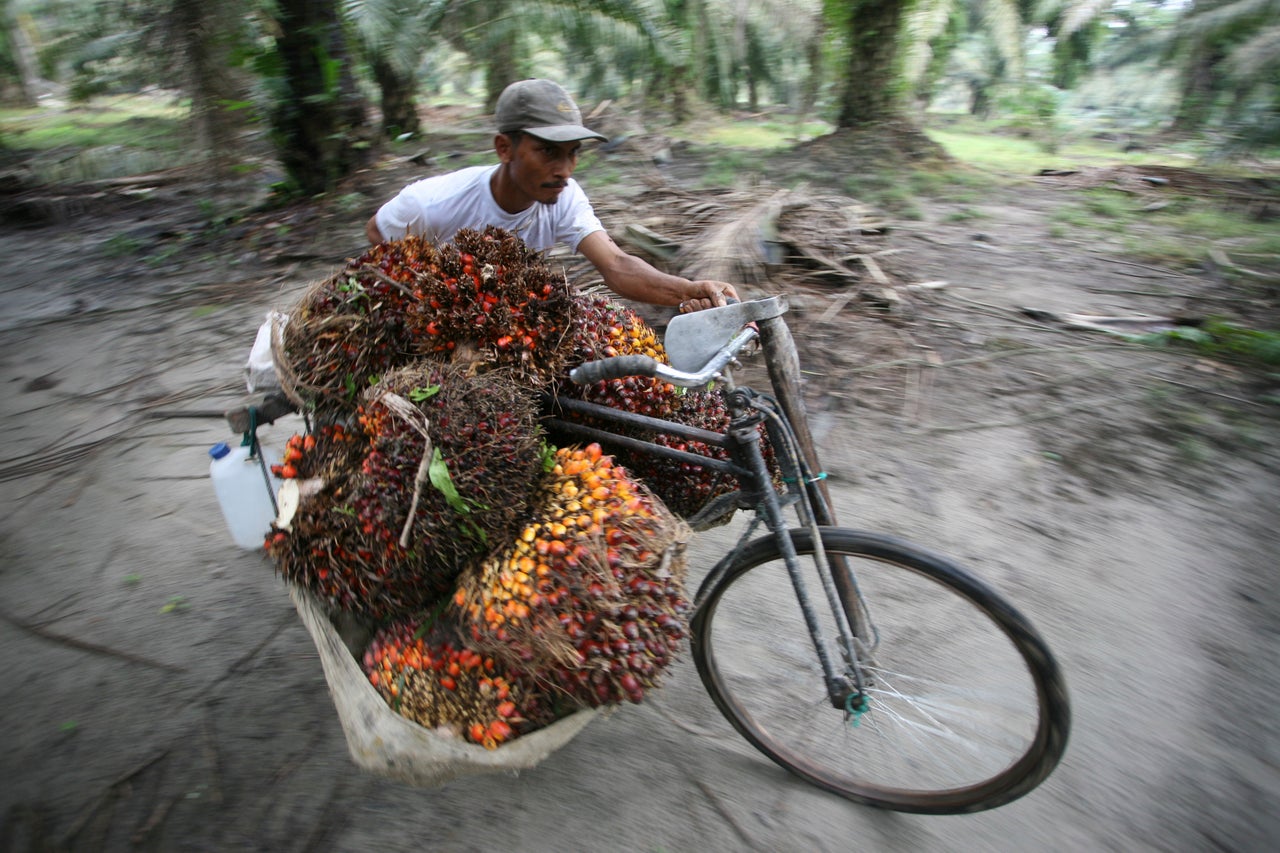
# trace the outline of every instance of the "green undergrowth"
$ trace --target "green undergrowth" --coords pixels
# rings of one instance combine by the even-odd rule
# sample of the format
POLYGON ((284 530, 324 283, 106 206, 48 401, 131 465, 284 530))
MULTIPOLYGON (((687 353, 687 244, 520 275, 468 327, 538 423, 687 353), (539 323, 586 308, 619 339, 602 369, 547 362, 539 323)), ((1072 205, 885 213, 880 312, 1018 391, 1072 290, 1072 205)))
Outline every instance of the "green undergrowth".
POLYGON ((190 161, 186 106, 172 99, 140 96, 98 98, 86 105, 0 110, 0 145, 13 152, 21 152, 28 167, 40 181, 53 184, 120 177, 168 168, 190 161))
POLYGON ((1134 340, 1149 346, 1187 348, 1207 357, 1270 369, 1280 368, 1280 332, 1253 329, 1220 319, 1212 319, 1197 327, 1180 327, 1146 335, 1134 336, 1134 340))
POLYGON ((1054 236, 1087 235, 1106 240, 1125 254, 1145 263, 1177 269, 1199 268, 1216 256, 1254 260, 1250 262, 1229 263, 1220 271, 1228 280, 1240 277, 1239 267, 1249 268, 1253 263, 1272 273, 1280 272, 1280 234, 1273 220, 1256 219, 1247 208, 1226 205, 1211 198, 1201 197, 1144 198, 1103 188, 1077 193, 1051 215, 1051 229, 1054 236))
POLYGON ((944 147, 951 156, 974 167, 1005 175, 1032 176, 1043 170, 1110 166, 1117 164, 1150 162, 1151 153, 1142 151, 1125 152, 1117 144, 1087 139, 1067 139, 1059 143, 1053 152, 1046 151, 1044 145, 1032 138, 1003 134, 978 126, 969 128, 926 129, 927 135, 944 147))

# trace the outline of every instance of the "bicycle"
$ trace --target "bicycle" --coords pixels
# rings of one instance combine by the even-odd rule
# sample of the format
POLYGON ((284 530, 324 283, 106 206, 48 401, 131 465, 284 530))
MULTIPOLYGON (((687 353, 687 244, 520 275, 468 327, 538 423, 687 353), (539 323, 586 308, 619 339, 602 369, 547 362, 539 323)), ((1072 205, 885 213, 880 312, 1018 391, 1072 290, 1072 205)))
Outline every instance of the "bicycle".
POLYGON ((949 559, 895 537, 837 526, 792 379, 799 371, 779 363, 795 357, 780 298, 773 297, 673 318, 666 337, 670 366, 640 354, 609 358, 577 366, 570 377, 581 384, 631 376, 655 377, 686 389, 713 386, 724 397, 731 419, 723 434, 557 396, 546 419, 549 427, 611 445, 709 467, 735 479, 738 487, 688 520, 697 531, 743 509, 753 517, 737 543, 707 574, 694 598, 691 622, 693 656, 699 676, 720 711, 751 744, 781 766, 821 788, 860 803, 905 812, 943 814, 993 809, 1029 793, 1051 774, 1065 750, 1070 726, 1069 700, 1063 676, 1047 645, 1027 619, 990 587, 949 559), (770 356, 771 396, 734 381, 732 368, 749 345, 758 340, 770 356), (726 449, 728 460, 670 448, 592 424, 662 433, 726 449), (759 424, 763 424, 781 479, 775 481, 761 447, 759 424), (787 511, 795 512, 797 527, 788 526, 787 511))

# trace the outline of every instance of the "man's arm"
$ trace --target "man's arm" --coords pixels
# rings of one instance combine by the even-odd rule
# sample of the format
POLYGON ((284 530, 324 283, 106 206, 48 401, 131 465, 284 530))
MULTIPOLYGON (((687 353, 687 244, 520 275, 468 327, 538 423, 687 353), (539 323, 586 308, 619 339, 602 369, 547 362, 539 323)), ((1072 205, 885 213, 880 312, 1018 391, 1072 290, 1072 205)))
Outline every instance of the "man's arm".
POLYGON ((738 299, 738 294, 730 283, 708 280, 694 281, 659 271, 643 260, 625 252, 603 231, 594 231, 578 244, 578 251, 590 261, 600 273, 608 287, 622 297, 646 303, 671 306, 679 305, 684 312, 725 305, 728 299, 738 299))
POLYGON ((365 232, 368 239, 371 244, 376 245, 385 242, 379 230, 377 223, 377 218, 376 214, 367 221, 365 232))

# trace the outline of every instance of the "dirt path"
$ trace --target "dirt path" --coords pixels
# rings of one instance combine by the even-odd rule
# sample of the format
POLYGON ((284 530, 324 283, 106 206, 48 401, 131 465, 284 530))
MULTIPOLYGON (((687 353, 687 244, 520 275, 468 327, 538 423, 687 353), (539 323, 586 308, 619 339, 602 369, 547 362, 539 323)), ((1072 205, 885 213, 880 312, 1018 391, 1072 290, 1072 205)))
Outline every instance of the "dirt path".
MULTIPOLYGON (((896 233, 920 280, 948 280, 896 326, 835 305, 836 293, 792 293, 794 326, 807 358, 814 425, 844 523, 899 534, 955 556, 1009 595, 1038 625, 1062 660, 1077 719, 1064 765, 1032 796, 990 813, 960 818, 918 818, 854 807, 789 778, 751 750, 716 713, 686 659, 653 701, 593 722, 571 745, 519 778, 479 777, 424 791, 357 772, 349 761, 315 651, 266 559, 231 549, 207 477, 206 447, 229 437, 222 420, 177 414, 221 410, 242 401, 239 366, 260 316, 359 249, 301 214, 224 238, 243 253, 192 251, 181 265, 138 259, 198 222, 193 196, 177 196, 164 225, 128 209, 81 228, 0 232, 6 258, 44 257, 9 271, 0 339, 7 443, 0 462, 4 491, 0 549, 0 725, 11 745, 0 759, 0 849, 525 850, 898 850, 1263 849, 1279 835, 1277 596, 1273 579, 1280 548, 1277 415, 1251 378, 1222 365, 1136 347, 1027 318, 1020 307, 1099 314, 1169 311, 1170 299, 1127 292, 1176 292, 1176 308, 1203 306, 1215 282, 1131 266, 1088 244, 1049 238, 1047 218, 1061 195, 1029 186, 989 200, 981 230, 948 222, 945 204, 896 233), (132 221, 139 245, 132 254, 108 256, 122 223, 132 221)), ((698 539, 692 562, 695 579, 726 546, 724 529, 698 539)), ((301 422, 281 422, 269 432, 280 444, 301 422)))

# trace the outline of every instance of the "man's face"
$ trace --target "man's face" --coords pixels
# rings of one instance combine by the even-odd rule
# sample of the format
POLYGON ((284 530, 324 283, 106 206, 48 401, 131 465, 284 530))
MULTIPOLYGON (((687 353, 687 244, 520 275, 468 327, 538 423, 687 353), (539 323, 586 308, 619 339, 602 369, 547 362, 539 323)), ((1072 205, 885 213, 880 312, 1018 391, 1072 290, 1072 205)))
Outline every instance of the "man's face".
POLYGON ((578 155, 582 145, 580 141, 557 143, 523 133, 515 144, 505 135, 499 136, 508 143, 499 147, 499 155, 502 161, 508 165, 509 173, 516 187, 528 198, 541 203, 550 205, 555 203, 576 168, 578 155))

